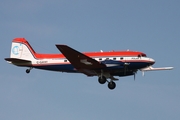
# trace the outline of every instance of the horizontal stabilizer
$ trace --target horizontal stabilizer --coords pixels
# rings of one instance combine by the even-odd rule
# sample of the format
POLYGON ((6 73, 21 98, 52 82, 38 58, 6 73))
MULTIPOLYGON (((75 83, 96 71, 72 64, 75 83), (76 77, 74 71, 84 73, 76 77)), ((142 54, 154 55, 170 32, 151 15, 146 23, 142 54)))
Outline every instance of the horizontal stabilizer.
POLYGON ((140 69, 142 71, 152 71, 165 70, 172 70, 174 68, 172 67, 164 67, 158 68, 154 68, 151 66, 148 67, 140 69))
POLYGON ((31 61, 22 59, 14 58, 5 58, 6 61, 14 63, 31 63, 31 61))

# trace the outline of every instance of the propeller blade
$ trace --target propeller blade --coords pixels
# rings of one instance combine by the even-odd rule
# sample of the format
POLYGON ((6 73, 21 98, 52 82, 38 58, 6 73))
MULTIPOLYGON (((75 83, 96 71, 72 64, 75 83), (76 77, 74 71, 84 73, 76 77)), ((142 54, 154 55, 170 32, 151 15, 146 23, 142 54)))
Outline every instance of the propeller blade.
POLYGON ((124 71, 124 75, 126 75, 126 69, 127 69, 125 65, 124 71))
POLYGON ((128 65, 131 63, 124 63, 124 75, 126 75, 126 73, 128 70, 128 65))
POLYGON ((142 76, 146 75, 145 74, 143 70, 142 72, 142 76))
POLYGON ((136 77, 137 71, 134 71, 134 82, 136 77))

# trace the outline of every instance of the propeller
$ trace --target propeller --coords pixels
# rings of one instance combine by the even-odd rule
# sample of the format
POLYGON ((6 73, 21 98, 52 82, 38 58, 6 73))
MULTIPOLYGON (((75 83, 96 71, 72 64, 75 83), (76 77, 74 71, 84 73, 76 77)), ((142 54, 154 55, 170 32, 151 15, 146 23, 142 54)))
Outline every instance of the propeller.
POLYGON ((128 65, 131 63, 124 63, 124 75, 126 75, 126 71, 128 71, 128 65))
POLYGON ((135 82, 136 73, 134 73, 134 80, 135 82))
POLYGON ((124 75, 126 75, 127 67, 126 65, 124 68, 124 75))
POLYGON ((144 74, 145 71, 142 71, 142 76, 145 76, 145 72, 144 74))

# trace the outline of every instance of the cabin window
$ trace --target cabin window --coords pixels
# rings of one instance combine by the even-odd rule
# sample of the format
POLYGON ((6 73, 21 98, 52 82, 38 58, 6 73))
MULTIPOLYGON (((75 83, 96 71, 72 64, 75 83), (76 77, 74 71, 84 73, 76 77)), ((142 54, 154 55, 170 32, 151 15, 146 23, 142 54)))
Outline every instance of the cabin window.
POLYGON ((116 60, 116 58, 113 58, 113 60, 116 60))
POLYGON ((123 60, 123 57, 119 58, 122 60, 123 60))
POLYGON ((67 62, 67 60, 64 60, 64 62, 67 62))
POLYGON ((106 58, 106 60, 109 60, 109 58, 106 58))
POLYGON ((99 58, 100 62, 102 59, 103 58, 99 58))

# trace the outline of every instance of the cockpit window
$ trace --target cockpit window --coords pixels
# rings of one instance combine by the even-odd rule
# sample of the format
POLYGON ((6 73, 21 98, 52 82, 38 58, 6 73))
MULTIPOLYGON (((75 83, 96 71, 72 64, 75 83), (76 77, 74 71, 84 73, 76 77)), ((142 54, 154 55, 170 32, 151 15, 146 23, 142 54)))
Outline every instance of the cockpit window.
POLYGON ((140 54, 139 53, 138 57, 147 57, 146 54, 142 54, 144 53, 140 54))
POLYGON ((147 57, 146 54, 142 54, 141 56, 143 57, 147 57))

